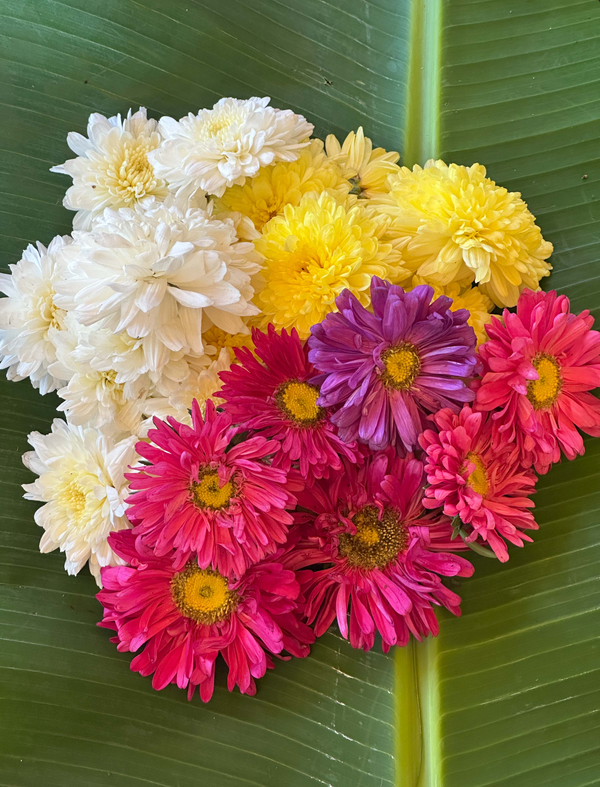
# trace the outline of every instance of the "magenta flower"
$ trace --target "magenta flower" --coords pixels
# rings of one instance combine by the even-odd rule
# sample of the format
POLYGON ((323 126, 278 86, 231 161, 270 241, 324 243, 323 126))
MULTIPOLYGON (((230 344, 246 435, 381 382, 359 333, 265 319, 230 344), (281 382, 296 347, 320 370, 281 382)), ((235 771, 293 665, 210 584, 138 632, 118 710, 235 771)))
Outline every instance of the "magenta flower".
POLYGON ((176 569, 181 569, 196 552, 198 565, 204 569, 212 565, 222 574, 230 578, 242 575, 246 568, 262 559, 286 541, 289 526, 293 520, 290 510, 295 507, 296 500, 289 490, 290 482, 284 470, 270 466, 264 460, 278 449, 278 443, 257 435, 233 446, 229 443, 237 433, 228 414, 216 412, 212 401, 207 402, 206 415, 203 420, 198 404, 194 400, 192 414, 193 424, 191 428, 169 417, 166 422, 155 419, 155 428, 149 432, 150 444, 139 442, 136 451, 150 464, 136 468, 127 476, 132 494, 129 499, 128 516, 134 524, 134 533, 160 557, 172 553, 176 569))
POLYGON ((463 403, 472 401, 474 394, 463 380, 472 375, 476 363, 474 330, 467 323, 469 313, 465 310, 450 311, 451 299, 443 296, 432 301, 434 290, 428 286, 417 286, 409 293, 374 276, 371 283, 372 314, 347 289, 335 300, 339 313, 331 313, 311 330, 309 358, 321 374, 312 382, 320 387, 319 405, 339 408, 331 419, 338 427, 340 437, 346 441, 358 439, 376 451, 391 444, 411 450, 417 445, 418 436, 425 427, 425 417, 446 406, 457 411, 463 403))
POLYGON ((406 645, 411 632, 417 639, 439 632, 433 605, 442 605, 456 615, 460 614, 460 597, 442 584, 440 576, 471 576, 473 566, 462 557, 441 550, 452 548, 452 527, 447 517, 427 512, 423 506, 424 471, 422 463, 413 458, 399 459, 391 448, 358 466, 347 464, 345 469, 327 482, 320 481, 300 495, 299 503, 314 513, 307 518, 304 514, 304 536, 297 549, 289 554, 290 566, 296 569, 319 566, 311 572, 300 571, 299 576, 306 598, 306 615, 309 623, 314 623, 316 636, 322 635, 336 618, 342 635, 355 647, 367 650, 373 646, 376 632, 381 634, 384 652, 395 644, 406 645))
POLYGON ((279 335, 271 324, 266 334, 254 329, 253 335, 256 357, 248 348, 236 349, 236 355, 239 362, 221 375, 224 384, 218 395, 226 401, 225 410, 235 423, 246 429, 260 432, 262 436, 277 440, 280 444, 272 463, 288 472, 293 464, 298 463, 301 475, 306 479, 320 478, 342 467, 340 455, 354 461, 355 447, 344 442, 337 436, 335 427, 331 424, 328 411, 317 404, 319 389, 308 382, 315 374, 314 368, 308 360, 308 349, 303 346, 295 329, 289 335, 284 329, 279 335))
POLYGON ((600 385, 600 333, 591 329, 594 321, 587 310, 578 315, 570 313, 570 299, 553 291, 547 293, 524 290, 519 299, 516 312, 503 311, 503 321, 495 317, 487 326, 489 341, 480 346, 480 354, 483 364, 483 379, 477 392, 476 409, 492 413, 494 446, 517 443, 526 462, 534 465, 538 473, 546 473, 552 464, 560 460, 561 449, 569 461, 584 453, 584 444, 579 429, 592 436, 600 436, 600 401, 590 392, 600 385))
POLYGON ((457 416, 446 408, 433 417, 440 434, 428 429, 420 436, 420 444, 426 453, 425 468, 429 485, 426 490, 425 507, 431 509, 442 507, 445 514, 451 517, 459 517, 468 534, 464 541, 471 543, 477 540, 488 543, 500 561, 506 562, 509 557, 505 541, 520 546, 532 539, 522 531, 538 528, 530 509, 535 506, 530 497, 535 491, 536 475, 521 466, 518 448, 514 445, 506 445, 499 450, 492 447, 492 421, 482 413, 475 413, 466 405, 457 416))
POLYGON ((190 700, 197 687, 204 703, 212 697, 214 686, 215 662, 218 655, 222 655, 228 667, 228 688, 231 692, 237 684, 243 694, 256 694, 255 680, 274 666, 271 656, 286 653, 299 657, 307 656, 315 634, 299 618, 299 606, 302 602, 300 588, 293 571, 283 567, 280 559, 285 559, 285 550, 281 549, 265 560, 251 567, 236 581, 232 582, 211 567, 202 570, 194 559, 177 572, 170 557, 157 557, 137 539, 131 530, 112 533, 109 537, 111 548, 129 565, 102 568, 103 589, 96 596, 104 608, 103 621, 98 625, 118 632, 112 640, 121 652, 139 652, 131 664, 131 669, 145 676, 153 674, 152 686, 158 691, 172 683, 187 691, 190 700))

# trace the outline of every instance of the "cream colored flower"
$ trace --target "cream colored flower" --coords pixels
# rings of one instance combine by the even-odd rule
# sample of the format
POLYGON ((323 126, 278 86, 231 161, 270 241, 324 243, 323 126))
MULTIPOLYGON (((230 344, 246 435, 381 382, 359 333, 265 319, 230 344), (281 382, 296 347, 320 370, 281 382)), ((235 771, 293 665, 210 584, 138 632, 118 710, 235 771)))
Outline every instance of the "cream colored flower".
POLYGON ((261 167, 268 166, 278 161, 294 161, 307 142, 314 128, 303 116, 294 114, 291 110, 280 110, 268 106, 270 99, 253 97, 247 100, 223 98, 210 109, 201 109, 197 115, 190 114, 178 121, 168 117, 162 117, 159 128, 165 139, 160 148, 150 154, 150 159, 158 175, 166 180, 179 195, 189 197, 197 190, 221 197, 227 187, 243 184, 246 178, 255 176, 261 167))
POLYGON ((382 148, 373 148, 372 141, 364 135, 363 128, 359 127, 356 133, 350 132, 341 146, 335 135, 329 135, 326 139, 326 150, 330 160, 340 166, 353 188, 352 192, 363 198, 370 198, 388 191, 387 182, 389 175, 395 175, 399 170, 397 163, 400 157, 398 153, 393 151, 389 152, 382 148))
POLYGON ((341 166, 329 160, 325 154, 322 140, 313 139, 308 147, 301 151, 297 161, 281 162, 260 169, 256 176, 249 180, 242 186, 236 185, 227 189, 222 197, 215 199, 215 209, 220 212, 232 212, 239 213, 251 219, 256 230, 260 232, 266 223, 275 216, 281 214, 286 205, 298 205, 303 196, 312 192, 318 194, 324 191, 329 191, 342 199, 350 191, 351 185, 343 171, 341 166))
POLYGON ((147 154, 158 147, 161 141, 161 136, 157 129, 157 121, 146 118, 146 108, 141 108, 132 115, 131 110, 123 121, 119 115, 109 118, 97 113, 90 115, 87 131, 88 137, 70 131, 66 142, 77 157, 51 169, 51 171, 71 175, 74 184, 67 190, 64 202, 66 208, 77 211, 73 221, 74 228, 82 230, 89 229, 94 219, 107 207, 114 208, 131 207, 137 202, 149 196, 162 199, 168 195, 168 189, 165 181, 157 177, 147 154))
POLYGON ((464 309, 468 310, 470 314, 469 323, 474 330, 479 344, 487 340, 485 325, 491 321, 494 305, 490 298, 483 293, 479 287, 461 287, 457 282, 442 287, 431 283, 420 276, 413 276, 411 289, 419 285, 428 284, 434 288, 435 297, 446 296, 452 298, 452 304, 449 308, 453 311, 464 309))
POLYGON ((514 307, 523 288, 539 289, 539 279, 549 275, 552 266, 546 262, 552 251, 552 245, 544 240, 533 216, 518 193, 509 192, 486 177, 486 169, 478 164, 468 167, 431 160, 423 168, 416 166, 411 170, 404 168, 389 181, 390 194, 381 196, 376 200, 392 219, 391 233, 403 243, 403 260, 414 272, 441 286, 456 282, 465 285, 473 281, 499 306, 514 307))
POLYGON ((60 419, 54 419, 51 434, 31 433, 28 439, 34 450, 23 455, 24 464, 39 476, 33 483, 24 485, 25 498, 45 503, 34 513, 35 522, 45 530, 40 543, 40 551, 45 553, 58 549, 66 554, 65 568, 69 574, 77 574, 86 563, 100 586, 100 567, 122 563, 114 554, 108 544, 107 537, 112 530, 119 530, 130 526, 125 514, 127 490, 124 474, 136 456, 135 449, 136 437, 130 437, 115 445, 98 431, 70 425, 60 419))
POLYGON ((10 266, 11 274, 0 273, 0 289, 7 297, 0 300, 0 368, 7 369, 8 380, 18 381, 29 377, 33 386, 45 394, 58 388, 64 383, 64 379, 48 370, 56 358, 56 350, 52 335, 53 330, 60 331, 64 328, 65 311, 57 305, 55 286, 60 277, 57 259, 58 252, 71 242, 71 237, 56 236, 47 248, 38 242, 36 247, 29 245, 18 263, 10 266))

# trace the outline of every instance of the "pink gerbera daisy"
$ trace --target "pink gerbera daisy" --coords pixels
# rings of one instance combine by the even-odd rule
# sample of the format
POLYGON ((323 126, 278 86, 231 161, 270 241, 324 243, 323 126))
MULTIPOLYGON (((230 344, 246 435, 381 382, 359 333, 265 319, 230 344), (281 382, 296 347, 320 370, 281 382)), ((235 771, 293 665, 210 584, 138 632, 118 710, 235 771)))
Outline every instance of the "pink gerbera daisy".
POLYGON ((237 684, 242 693, 252 694, 256 692, 255 678, 261 678, 273 664, 271 656, 284 652, 299 657, 307 656, 315 635, 299 618, 298 606, 302 601, 300 587, 292 570, 284 568, 285 550, 280 549, 272 556, 248 569, 237 581, 229 580, 212 567, 203 569, 193 560, 177 572, 170 557, 158 557, 138 540, 131 530, 112 533, 109 537, 111 548, 129 565, 102 568, 103 590, 96 595, 104 609, 103 621, 98 625, 117 631, 113 640, 121 652, 140 652, 131 662, 131 669, 145 676, 153 674, 153 688, 160 690, 172 683, 187 689, 190 700, 198 686, 202 701, 208 701, 213 693, 216 658, 221 653, 229 669, 228 688, 231 692, 237 684))
POLYGON ((330 423, 328 411, 317 404, 320 389, 307 381, 315 375, 314 367, 308 360, 308 348, 303 346, 295 329, 289 334, 284 329, 279 335, 271 324, 266 334, 254 329, 252 334, 256 354, 262 363, 246 348, 236 349, 237 364, 221 375, 224 384, 219 394, 226 402, 225 409, 232 417, 233 422, 246 429, 259 430, 264 437, 277 439, 281 444, 273 459, 273 464, 288 471, 297 461, 303 478, 320 478, 341 467, 340 455, 354 461, 355 445, 348 445, 338 437, 335 427, 330 423))
POLYGON ((429 429, 420 436, 420 443, 426 454, 425 468, 430 486, 426 489, 425 507, 432 509, 443 507, 444 513, 451 517, 458 517, 467 527, 466 543, 471 543, 478 539, 488 543, 500 561, 508 561, 506 541, 519 546, 532 539, 521 531, 538 527, 530 510, 534 505, 530 497, 535 491, 536 475, 522 467, 517 446, 505 446, 499 450, 492 447, 492 423, 490 418, 465 406, 458 415, 447 409, 442 410, 433 417, 440 434, 429 429))
POLYGON ((490 339, 480 347, 480 355, 484 365, 482 381, 477 393, 476 410, 493 411, 494 446, 517 441, 527 462, 535 465, 537 472, 546 473, 553 462, 559 461, 561 449, 569 460, 584 453, 584 444, 578 429, 592 436, 600 436, 600 401, 590 392, 600 385, 600 333, 591 329, 594 321, 587 310, 578 315, 571 314, 569 299, 553 291, 548 293, 525 290, 519 298, 516 314, 504 310, 503 321, 495 317, 486 327, 490 339))
POLYGON ((241 576, 246 568, 271 553, 286 540, 288 528, 293 519, 289 509, 295 508, 296 500, 289 490, 290 482, 284 470, 270 466, 264 460, 278 449, 278 443, 257 435, 232 446, 231 440, 239 431, 232 427, 230 415, 217 412, 209 399, 204 420, 197 402, 193 403, 191 428, 169 417, 166 422, 155 419, 155 428, 148 433, 151 443, 139 442, 136 451, 150 464, 136 468, 127 476, 133 494, 129 499, 128 515, 135 526, 135 534, 160 557, 172 553, 176 568, 181 569, 196 552, 199 568, 213 567, 228 577, 241 576))
POLYGON ((474 567, 464 558, 440 550, 451 548, 452 527, 448 518, 441 514, 432 514, 423 508, 424 471, 422 463, 414 458, 400 459, 391 448, 358 466, 348 465, 328 482, 319 481, 300 497, 301 506, 314 512, 305 523, 305 536, 290 557, 295 569, 318 566, 314 571, 299 573, 307 600, 306 613, 308 622, 314 622, 316 636, 322 635, 336 618, 342 635, 356 648, 371 649, 377 630, 381 635, 385 652, 394 644, 406 645, 411 632, 418 640, 430 633, 438 634, 438 625, 432 605, 442 605, 456 615, 460 614, 460 597, 442 584, 440 576, 471 576, 474 567))

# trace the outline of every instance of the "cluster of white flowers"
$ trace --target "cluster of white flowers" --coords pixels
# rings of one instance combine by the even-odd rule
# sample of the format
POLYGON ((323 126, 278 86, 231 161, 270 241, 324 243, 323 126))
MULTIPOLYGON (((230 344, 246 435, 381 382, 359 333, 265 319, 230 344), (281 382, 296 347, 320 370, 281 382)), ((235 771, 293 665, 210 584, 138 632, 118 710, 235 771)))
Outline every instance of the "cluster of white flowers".
POLYGON ((45 530, 40 546, 43 552, 59 549, 65 553, 68 573, 76 573, 87 563, 99 583, 100 567, 118 562, 106 541, 109 532, 126 526, 127 469, 135 460, 135 441, 144 436, 153 416, 187 419, 193 398, 204 401, 220 387, 219 373, 231 365, 229 348, 220 349, 203 338, 206 331, 248 335, 247 321, 260 311, 253 303, 262 264, 253 243, 244 239, 243 217, 231 213, 214 215, 212 200, 272 163, 295 161, 308 143, 314 127, 293 111, 271 108, 267 98, 227 99, 180 119, 148 120, 145 109, 109 118, 96 113, 90 116, 86 136, 71 132, 66 141, 76 157, 52 169, 73 179, 63 204, 75 212, 72 236, 54 238, 48 246, 29 246, 9 274, 0 274, 0 290, 6 297, 0 300, 0 366, 11 380, 29 379, 42 394, 57 391, 66 420, 55 419, 50 435, 30 434, 32 449, 23 460, 40 478, 26 486, 27 498, 45 503, 36 513, 36 522, 45 530))

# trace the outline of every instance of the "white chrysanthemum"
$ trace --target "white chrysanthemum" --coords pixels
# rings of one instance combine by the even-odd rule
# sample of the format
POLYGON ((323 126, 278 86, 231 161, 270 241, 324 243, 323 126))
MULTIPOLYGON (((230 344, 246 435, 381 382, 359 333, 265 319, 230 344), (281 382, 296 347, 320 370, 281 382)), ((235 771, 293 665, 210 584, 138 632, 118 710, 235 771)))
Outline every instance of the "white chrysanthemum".
POLYGON ((100 567, 121 563, 107 543, 107 537, 112 530, 119 530, 130 526, 125 514, 127 490, 124 474, 135 458, 136 437, 130 437, 116 444, 97 431, 67 424, 62 419, 54 419, 51 434, 31 433, 28 439, 34 450, 23 455, 24 464, 39 476, 34 483, 24 485, 25 498, 46 503, 35 512, 35 521, 45 531, 40 542, 40 551, 44 553, 59 549, 66 554, 65 568, 69 574, 77 574, 86 563, 100 585, 100 567))
POLYGON ((214 219, 209 212, 198 209, 183 210, 170 198, 162 204, 152 201, 136 205, 134 209, 106 210, 90 232, 74 232, 74 242, 63 254, 64 277, 58 286, 57 303, 74 312, 78 321, 84 325, 97 324, 115 332, 126 331, 131 337, 141 339, 148 371, 160 373, 176 352, 199 356, 203 354, 202 321, 204 314, 213 323, 227 332, 234 333, 244 330, 242 317, 256 314, 259 310, 251 302, 254 291, 250 278, 261 269, 252 243, 239 242, 233 222, 214 219))
POLYGON ((65 381, 56 377, 47 369, 56 359, 55 346, 51 338, 52 329, 62 330, 65 314, 55 301, 55 286, 58 279, 57 252, 72 241, 69 237, 56 236, 47 248, 38 242, 36 247, 29 245, 17 265, 10 265, 11 274, 0 274, 0 291, 9 297, 0 300, 0 368, 7 368, 7 379, 17 381, 29 377, 33 386, 45 394, 58 388, 65 381))
POLYGON ((162 143, 157 121, 147 118, 145 107, 134 113, 130 111, 123 121, 120 115, 108 118, 98 113, 91 114, 88 122, 87 137, 75 132, 68 133, 67 142, 78 158, 67 160, 64 164, 53 167, 51 171, 69 175, 73 178, 73 184, 67 191, 63 203, 67 209, 78 211, 72 223, 75 229, 86 230, 90 228, 93 221, 106 207, 114 208, 131 207, 138 201, 150 196, 161 199, 167 196, 168 188, 164 180, 157 177, 147 155, 162 143))
POLYGON ((268 106, 270 99, 253 97, 247 100, 223 98, 210 109, 201 109, 196 116, 192 113, 178 121, 164 116, 158 125, 165 142, 148 156, 156 172, 181 194, 188 196, 198 190, 221 197, 226 187, 243 184, 246 178, 255 176, 260 168, 281 161, 294 161, 298 156, 298 151, 306 145, 314 127, 304 117, 289 110, 281 110, 268 106))
MULTIPOLYGON (((222 382, 219 377, 219 372, 228 370, 231 366, 232 355, 228 347, 223 347, 220 351, 218 358, 211 363, 207 368, 198 368, 170 397, 148 397, 144 403, 144 410, 147 416, 164 419, 169 415, 181 422, 191 425, 191 411, 193 400, 197 400, 203 413, 205 412, 206 402, 211 397, 217 406, 224 401, 215 395, 222 386, 222 382)), ((152 425, 149 420, 145 425, 146 429, 152 425)))

